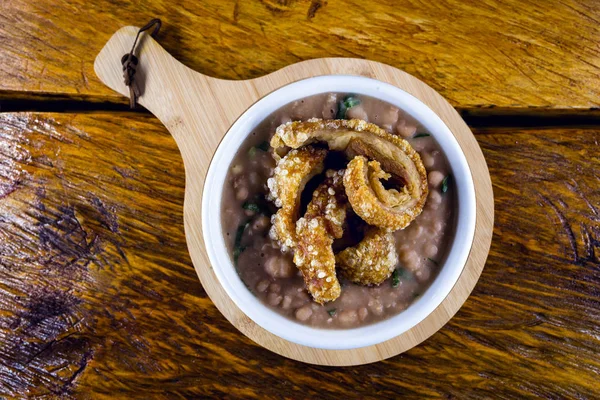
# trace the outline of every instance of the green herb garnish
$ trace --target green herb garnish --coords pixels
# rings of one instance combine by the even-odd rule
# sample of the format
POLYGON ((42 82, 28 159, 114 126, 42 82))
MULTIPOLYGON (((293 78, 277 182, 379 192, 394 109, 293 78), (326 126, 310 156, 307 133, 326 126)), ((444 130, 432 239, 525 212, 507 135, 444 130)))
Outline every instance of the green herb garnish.
POLYGON ((268 151, 270 146, 268 142, 266 141, 264 141, 259 144, 250 148, 248 153, 250 157, 251 158, 253 158, 256 154, 258 149, 265 152, 268 151))
POLYGON ((427 260, 428 260, 437 266, 439 266, 439 263, 437 261, 430 258, 427 258, 427 260))
POLYGON ((400 282, 400 271, 399 269, 395 269, 392 274, 392 287, 395 288, 399 286, 400 282))
POLYGON ((339 102, 338 109, 338 111, 336 115, 336 119, 345 119, 346 117, 346 113, 348 109, 360 104, 361 102, 359 99, 353 96, 348 96, 343 99, 343 100, 339 102))
POLYGON ((353 96, 347 96, 343 101, 346 108, 351 108, 355 106, 360 104, 361 102, 359 99, 353 96))
POLYGON ((346 117, 346 113, 347 109, 342 101, 341 103, 340 101, 338 108, 337 114, 336 115, 336 119, 345 119, 346 117))
POLYGON ((243 209, 255 212, 257 213, 261 211, 261 209, 259 205, 255 203, 249 202, 245 202, 242 206, 243 209))
POLYGON ((431 135, 427 133, 418 133, 420 134, 416 134, 413 138, 429 137, 431 135))
POLYGON ((241 246, 239 247, 235 247, 233 253, 234 258, 234 262, 237 266, 238 259, 240 255, 245 249, 245 247, 241 247, 241 246))
POLYGON ((266 141, 264 141, 262 142, 255 147, 260 150, 265 152, 269 150, 270 146, 268 142, 266 141))
POLYGON ((412 296, 413 296, 413 299, 418 299, 416 298, 420 297, 420 294, 415 292, 412 296))
POLYGON ((412 277, 412 273, 408 270, 404 268, 399 268, 400 272, 400 277, 407 279, 411 279, 412 277))
POLYGON ((334 308, 335 309, 331 309, 327 311, 330 316, 333 317, 336 313, 337 310, 334 308))
POLYGON ((448 190, 450 178, 450 174, 443 179, 441 187, 442 193, 446 193, 448 190))
POLYGON ((235 242, 234 243, 236 247, 239 247, 241 244, 242 237, 245 230, 250 224, 249 220, 239 226, 236 232, 235 242))
POLYGON ((234 261, 237 265, 237 261, 239 256, 245 249, 245 247, 241 245, 243 234, 246 228, 251 224, 248 220, 246 223, 240 225, 237 230, 236 233, 236 237, 235 237, 233 254, 234 256, 234 261))

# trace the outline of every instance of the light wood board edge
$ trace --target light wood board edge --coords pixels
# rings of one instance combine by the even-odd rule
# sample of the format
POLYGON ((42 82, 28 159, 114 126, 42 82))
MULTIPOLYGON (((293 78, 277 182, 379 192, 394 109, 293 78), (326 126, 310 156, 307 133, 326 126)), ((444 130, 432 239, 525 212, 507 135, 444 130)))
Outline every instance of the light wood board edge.
MULTIPOLYGON (((292 65, 262 77, 244 81, 229 81, 207 77, 186 67, 171 56, 151 37, 144 35, 137 52, 140 62, 137 79, 144 81, 143 93, 138 102, 156 115, 172 134, 182 154, 186 176, 186 185, 184 207, 184 222, 188 249, 195 268, 205 290, 222 314, 239 330, 258 344, 278 354, 307 363, 336 366, 357 365, 379 361, 401 353, 417 345, 440 329, 460 308, 474 287, 482 271, 488 254, 492 236, 494 212, 493 192, 486 162, 473 134, 457 112, 445 99, 425 83, 398 69, 376 62, 346 58, 330 58, 310 60, 292 65), (298 345, 275 336, 254 323, 230 299, 220 285, 209 262, 204 246, 201 228, 201 202, 204 180, 213 154, 221 139, 235 120, 250 106, 265 95, 289 83, 310 77, 329 74, 361 75, 386 82, 405 90, 429 106, 446 124, 455 136, 467 159, 474 179, 476 198, 476 224, 474 240, 467 263, 455 286, 437 309, 416 326, 403 334, 380 344, 352 350, 324 350, 298 345)), ((138 28, 125 26, 113 35, 97 57, 94 65, 97 76, 108 86, 125 96, 129 93, 123 82, 120 58, 130 50, 138 28)))

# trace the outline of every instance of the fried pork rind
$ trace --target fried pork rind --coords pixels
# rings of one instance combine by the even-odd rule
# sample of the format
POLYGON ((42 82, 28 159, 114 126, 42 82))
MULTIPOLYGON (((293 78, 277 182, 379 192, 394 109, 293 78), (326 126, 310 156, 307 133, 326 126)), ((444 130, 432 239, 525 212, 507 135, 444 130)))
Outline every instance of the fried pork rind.
POLYGON ((348 164, 344 178, 344 183, 349 201, 353 208, 354 212, 369 224, 390 231, 406 228, 420 213, 423 208, 407 207, 406 203, 411 204, 412 199, 405 186, 400 193, 396 189, 386 190, 380 180, 390 175, 382 170, 378 161, 368 161, 364 156, 357 156, 348 164))
POLYGON ((378 167, 373 163, 371 175, 364 157, 354 159, 365 160, 364 166, 357 162, 352 169, 347 169, 344 182, 349 200, 355 212, 368 223, 389 231, 403 229, 420 214, 425 203, 428 193, 426 172, 419 155, 408 142, 401 138, 390 134, 373 124, 360 120, 330 120, 312 119, 305 122, 292 122, 279 126, 271 141, 271 146, 275 149, 286 146, 295 149, 314 142, 322 141, 327 142, 331 150, 345 151, 349 157, 364 156, 378 161, 378 167), (379 180, 387 176, 384 171, 378 172, 382 166, 401 190, 386 190, 379 180))
POLYGON ((313 193, 312 199, 308 205, 304 218, 311 219, 322 215, 327 223, 327 228, 330 235, 336 239, 341 238, 343 234, 343 225, 346 219, 347 203, 348 202, 343 183, 343 178, 346 170, 327 170, 325 180, 313 193))
POLYGON ((296 223, 300 206, 301 194, 307 182, 316 175, 321 173, 323 169, 323 164, 327 151, 323 149, 318 149, 310 146, 291 151, 284 157, 279 160, 275 169, 273 177, 268 179, 267 184, 270 190, 269 197, 279 209, 272 217, 272 227, 269 236, 280 245, 282 251, 287 251, 296 247, 296 223))
POLYGON ((303 274, 306 286, 315 301, 322 304, 336 299, 341 294, 341 288, 336 275, 336 259, 332 248, 333 240, 342 236, 347 209, 347 200, 344 192, 343 181, 344 171, 335 171, 329 170, 325 181, 314 191, 312 199, 308 205, 305 215, 297 221, 296 228, 297 244, 294 254, 294 262, 303 274))
POLYGON ((396 243, 393 234, 384 230, 377 228, 371 228, 366 234, 362 241, 357 245, 346 249, 337 254, 336 259, 342 275, 353 282, 362 285, 378 285, 389 278, 398 263, 398 255, 396 249, 396 243))
POLYGON ((323 217, 317 217, 309 220, 302 218, 298 220, 296 234, 304 239, 302 247, 299 245, 294 254, 294 262, 302 272, 307 290, 312 296, 315 302, 322 304, 337 299, 341 292, 341 287, 335 273, 335 256, 332 249, 333 239, 327 229, 327 223, 323 217))

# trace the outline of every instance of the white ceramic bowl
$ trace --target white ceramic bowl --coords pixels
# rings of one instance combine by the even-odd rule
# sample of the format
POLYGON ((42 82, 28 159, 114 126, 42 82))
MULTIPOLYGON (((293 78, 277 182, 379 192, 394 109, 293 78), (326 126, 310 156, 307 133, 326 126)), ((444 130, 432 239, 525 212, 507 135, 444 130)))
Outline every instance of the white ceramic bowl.
POLYGON ((207 175, 204 188, 202 214, 203 237, 211 263, 218 279, 228 295, 245 314, 261 327, 282 338, 295 343, 316 348, 335 350, 358 348, 378 344, 405 332, 427 317, 447 296, 457 281, 465 265, 473 241, 475 226, 475 192, 472 178, 465 156, 450 130, 435 113, 419 100, 399 88, 370 78, 342 75, 331 75, 311 78, 292 83, 269 94, 249 108, 232 126, 220 144, 214 156, 207 175), (386 320, 362 327, 349 329, 319 329, 300 324, 277 313, 264 304, 248 290, 237 273, 228 253, 224 239, 221 218, 221 198, 228 169, 240 145, 255 127, 269 115, 285 104, 308 96, 328 92, 348 92, 371 96, 395 105, 411 116, 436 139, 447 157, 457 190, 458 211, 456 233, 445 261, 438 275, 423 295, 404 311, 386 320))

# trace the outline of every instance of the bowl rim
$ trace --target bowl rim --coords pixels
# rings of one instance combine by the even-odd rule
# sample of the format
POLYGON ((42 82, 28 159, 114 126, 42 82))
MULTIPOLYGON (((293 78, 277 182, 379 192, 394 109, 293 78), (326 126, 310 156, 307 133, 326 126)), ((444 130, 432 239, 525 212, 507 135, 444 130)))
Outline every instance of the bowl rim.
POLYGON ((281 87, 260 99, 241 115, 226 133, 218 147, 210 164, 204 185, 202 204, 202 230, 207 252, 214 271, 222 287, 230 298, 243 313, 264 329, 288 341, 310 347, 332 350, 343 350, 364 347, 379 344, 404 333, 417 325, 435 310, 449 294, 463 271, 473 243, 476 219, 474 182, 467 160, 454 135, 438 115, 420 100, 404 90, 390 84, 362 76, 336 74, 306 78, 281 87), (313 95, 330 92, 349 92, 366 95, 380 99, 398 107, 417 121, 435 138, 446 155, 455 183, 458 209, 454 236, 445 261, 440 267, 440 271, 423 295, 402 312, 386 319, 372 324, 350 329, 330 329, 316 328, 301 324, 277 313, 264 304, 244 285, 233 264, 226 248, 221 221, 221 200, 227 171, 240 146, 252 129, 283 104, 313 95))

